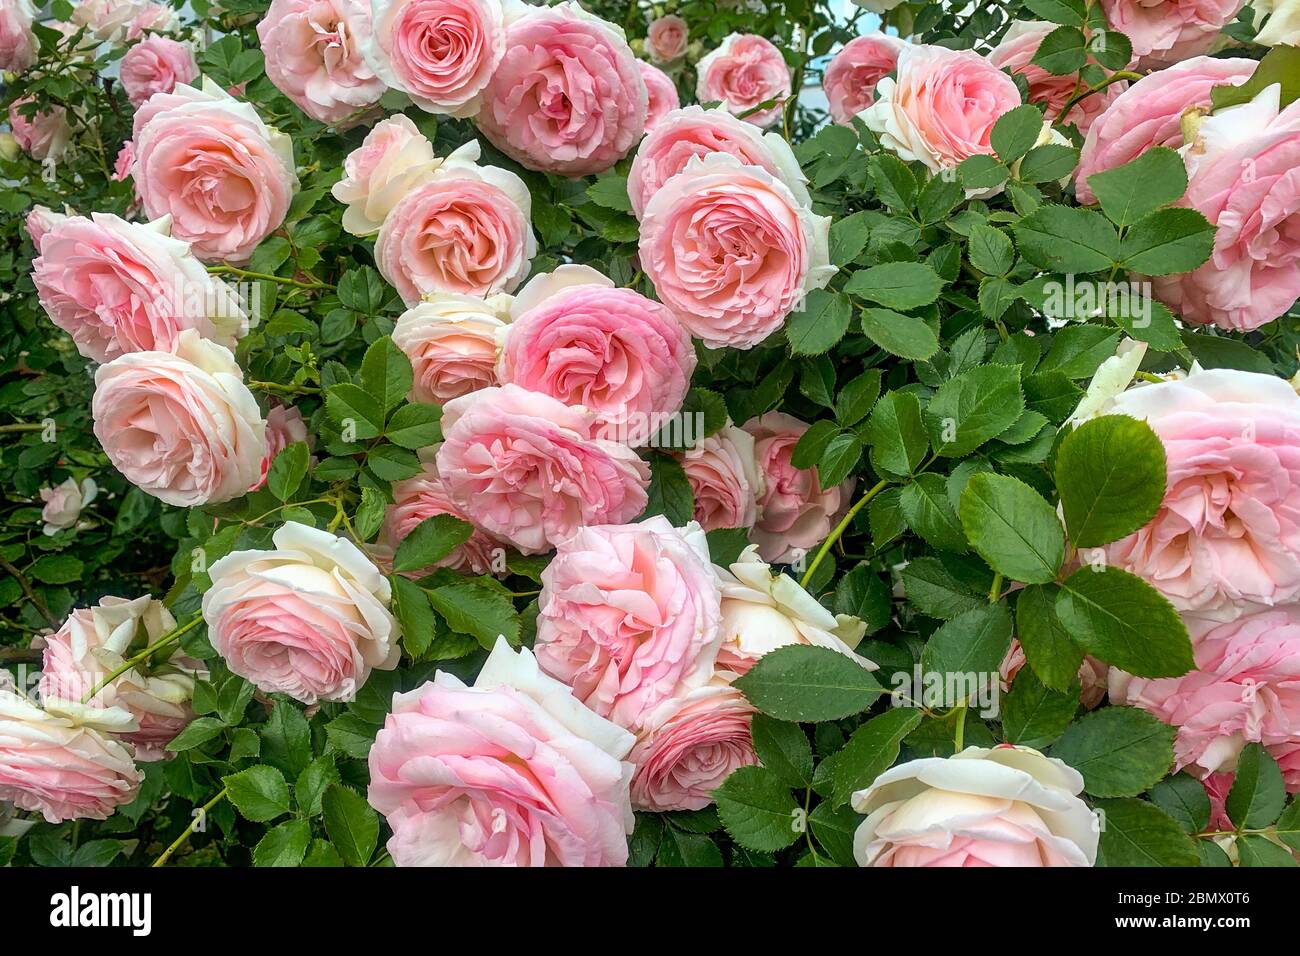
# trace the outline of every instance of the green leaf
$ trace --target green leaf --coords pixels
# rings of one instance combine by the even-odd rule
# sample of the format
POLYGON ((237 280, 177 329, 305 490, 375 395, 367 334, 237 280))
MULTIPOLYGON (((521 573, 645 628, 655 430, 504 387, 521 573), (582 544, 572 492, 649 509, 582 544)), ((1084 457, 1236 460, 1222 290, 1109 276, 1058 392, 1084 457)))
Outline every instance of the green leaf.
POLYGON ((1147 524, 1156 515, 1165 493, 1166 457, 1162 441, 1145 422, 1123 415, 1109 415, 1086 421, 1063 439, 1057 452, 1056 481, 1071 539, 1077 547, 1094 548, 1121 539, 1147 524))
POLYGON ((1096 797, 1115 797, 1134 796, 1147 790, 1165 776, 1174 762, 1173 743, 1175 730, 1141 709, 1126 707, 1107 707, 1088 714, 1070 726, 1052 749, 1052 755, 1075 769, 1083 776, 1086 791, 1096 797))
POLYGON ((1284 108, 1300 96, 1300 50, 1294 46, 1279 44, 1271 48, 1262 59, 1252 75, 1245 83, 1237 86, 1225 85, 1215 87, 1211 92, 1212 109, 1217 112, 1228 107, 1250 102, 1259 93, 1272 84, 1281 84, 1280 107, 1284 108))
POLYGON ((1073 147, 1056 143, 1047 143, 1030 150, 1022 160, 1017 171, 1018 178, 1024 183, 1042 183, 1060 180, 1070 175, 1077 166, 1079 158, 1079 150, 1073 147))
POLYGON ((393 409, 405 399, 412 386, 413 374, 410 360, 390 338, 386 336, 377 340, 368 348, 362 361, 360 375, 362 387, 387 411, 393 409))
POLYGON ((1236 843, 1239 859, 1239 865, 1243 867, 1286 867, 1293 868, 1300 865, 1286 848, 1274 843, 1265 836, 1258 834, 1246 834, 1238 837, 1236 843))
POLYGON ((171 741, 166 746, 167 750, 173 752, 181 752, 192 749, 206 743, 221 734, 226 725, 220 719, 213 717, 200 717, 190 723, 171 741))
POLYGON ((822 801, 809 815, 808 821, 818 842, 837 864, 844 866, 854 866, 853 842, 856 830, 864 818, 847 807, 837 808, 829 801, 822 801))
POLYGON ((891 354, 913 361, 923 361, 932 357, 939 348, 939 339, 923 318, 903 314, 888 309, 866 308, 862 315, 862 326, 864 334, 875 344, 891 354))
POLYGON ((269 718, 259 731, 261 742, 260 750, 263 762, 275 767, 288 776, 296 776, 306 767, 312 757, 310 728, 302 712, 295 705, 284 703, 274 707, 269 718))
POLYGON ((787 320, 786 333, 791 353, 795 355, 819 355, 830 349, 842 339, 849 326, 852 312, 852 306, 848 296, 823 289, 815 289, 808 293, 802 310, 791 315, 787 320))
POLYGON ((946 622, 934 632, 925 646, 921 661, 922 671, 948 675, 974 674, 982 678, 997 679, 997 672, 1009 648, 1012 635, 1012 619, 1005 605, 1000 602, 992 605, 985 604, 963 613, 946 622))
POLYGON ((300 812, 308 816, 314 816, 321 813, 324 793, 331 784, 339 782, 340 778, 332 753, 314 759, 300 774, 295 784, 295 795, 300 812))
POLYGON ((330 840, 346 865, 358 867, 367 865, 377 845, 379 830, 378 816, 363 797, 340 784, 332 784, 327 788, 322 801, 325 828, 330 840))
POLYGON ((329 745, 333 750, 354 758, 363 760, 367 758, 379 728, 352 713, 344 713, 327 724, 325 728, 329 745))
POLYGON ((599 176, 586 191, 586 195, 594 202, 603 207, 617 211, 630 213, 632 209, 628 192, 627 176, 613 171, 609 171, 599 176))
POLYGON ((776 720, 761 713, 753 717, 751 731, 755 751, 762 765, 788 787, 805 788, 812 782, 813 762, 812 752, 806 735, 799 724, 776 720))
POLYGON ((306 820, 294 819, 280 824, 266 832, 253 850, 253 866, 258 867, 296 867, 302 864, 311 836, 311 826, 306 820))
POLYGON ((1096 806, 1104 816, 1100 834, 1098 865, 1109 867, 1193 867, 1198 865, 1199 857, 1194 843, 1173 818, 1153 804, 1133 798, 1098 801, 1096 806))
POLYGON ((1179 677, 1194 667, 1192 648, 1186 627, 1175 609, 1161 594, 1143 580, 1118 568, 1093 569, 1090 565, 1077 571, 1064 582, 1056 604, 1057 617, 1075 642, 1087 652, 1136 676, 1149 677, 1179 677))
POLYGON ((834 221, 830 227, 829 234, 830 257, 832 264, 843 267, 857 258, 866 247, 872 229, 871 211, 859 211, 834 221))
POLYGON ((975 154, 962 161, 957 167, 963 186, 967 189, 978 190, 995 188, 1005 182, 1010 174, 1008 168, 994 156, 987 154, 975 154))
POLYGON ((1226 801, 1226 811, 1230 820, 1239 828, 1260 829, 1267 827, 1277 820, 1285 805, 1286 793, 1282 773, 1273 757, 1259 743, 1249 743, 1239 757, 1235 776, 1226 801))
POLYGON ((861 457, 864 446, 862 438, 855 432, 843 431, 831 437, 823 451, 817 467, 819 486, 826 488, 831 488, 843 481, 854 469, 861 457))
POLYGON ((1016 479, 986 472, 971 476, 962 495, 960 507, 961 523, 973 547, 994 570, 1015 581, 1040 584, 1053 581, 1064 559, 1065 547, 1064 534, 1054 509, 1033 489, 1016 479))
POLYGON ((892 594, 890 586, 880 575, 875 573, 865 564, 859 564, 843 575, 836 587, 834 598, 834 611, 838 614, 846 614, 861 619, 867 626, 869 634, 887 625, 892 618, 892 594))
POLYGON ((384 436, 393 443, 407 449, 418 450, 437 443, 442 439, 440 424, 442 410, 440 406, 429 404, 414 403, 401 406, 393 414, 384 431, 384 436))
POLYGON ((1001 718, 1006 741, 1041 750, 1059 738, 1066 730, 1079 706, 1077 684, 1063 692, 1055 691, 1043 685, 1032 670, 1025 668, 1016 674, 1010 693, 1006 695, 1001 706, 1001 718))
POLYGON ((1185 772, 1168 777, 1152 787, 1149 795, 1152 801, 1177 821, 1186 832, 1194 834, 1206 829, 1211 815, 1211 805, 1203 783, 1185 772))
POLYGON ((512 646, 518 646, 520 635, 519 615, 510 599, 498 590, 470 582, 442 586, 427 592, 431 604, 453 631, 468 634, 476 638, 482 646, 490 650, 499 636, 504 636, 512 646))
POLYGON ((651 480, 648 492, 647 506, 641 518, 662 514, 675 526, 680 527, 692 519, 694 512, 694 501, 692 489, 681 464, 675 458, 658 453, 650 458, 651 480))
POLYGON ((381 444, 371 449, 366 456, 366 464, 376 476, 386 481, 398 481, 418 475, 422 469, 421 462, 413 452, 393 444, 381 444))
POLYGON ((891 309, 904 311, 930 304, 936 300, 942 287, 942 279, 927 265, 911 262, 891 262, 874 266, 853 274, 845 286, 845 292, 863 297, 891 309))
POLYGON ((900 501, 903 512, 909 526, 931 545, 942 550, 964 553, 969 550, 969 545, 961 523, 947 493, 946 480, 939 475, 928 473, 917 476, 915 480, 903 487, 900 501))
POLYGON ((66 584, 81 579, 84 567, 83 561, 70 554, 45 554, 36 560, 28 570, 28 575, 35 580, 48 584, 66 584))
POLYGON ((855 730, 842 750, 837 753, 831 777, 832 801, 835 806, 846 805, 853 793, 869 786, 897 760, 902 740, 921 723, 923 715, 921 711, 913 708, 894 707, 867 721, 855 730))
POLYGON ((330 387, 326 394, 326 409, 331 419, 342 427, 352 424, 355 439, 360 440, 377 437, 382 431, 385 417, 384 410, 373 396, 359 386, 349 383, 340 383, 330 387))
POLYGON ((272 462, 267 475, 267 487, 278 500, 287 501, 294 495, 306 474, 309 462, 309 450, 305 442, 294 442, 281 449, 272 462))
POLYGON ((998 157, 1006 164, 1012 163, 1033 148, 1042 130, 1044 120, 1042 112, 1034 105, 1027 104, 1015 108, 1001 115, 995 123, 990 134, 990 142, 998 157))
POLYGON ((758 851, 775 851, 790 845, 800 834, 799 821, 800 809, 796 804, 787 785, 775 774, 762 767, 746 766, 735 770, 713 794, 724 826, 733 839, 741 846, 758 851))
POLYGON ((1064 273, 1087 273, 1110 268, 1119 256, 1119 238, 1114 226, 1102 216, 1089 210, 1045 203, 1017 222, 1012 227, 1022 255, 1032 263, 1046 270, 1064 273))
POLYGON ((954 577, 937 557, 925 556, 911 560, 899 573, 909 602, 924 615, 942 620, 949 620, 987 603, 987 594, 976 591, 954 577))
POLYGON ((936 453, 944 457, 964 457, 985 442, 999 435, 1017 421, 1024 411, 1024 401, 1020 385, 1019 368, 1015 366, 989 364, 968 370, 949 380, 939 387, 926 410, 925 417, 930 442, 936 453))
POLYGON ((1027 586, 1017 594, 1016 609, 1017 634, 1029 665, 1045 686, 1062 692, 1071 687, 1084 657, 1084 651, 1071 638, 1070 634, 1057 617, 1055 607, 1060 588, 1053 584, 1027 586))
POLYGON ((370 317, 380 312, 387 297, 387 285, 377 271, 368 265, 346 271, 338 281, 337 290, 340 303, 346 308, 370 317))
POLYGON ((1024 6, 1047 22, 1078 27, 1082 27, 1085 23, 1086 7, 1084 0, 1024 0, 1024 6))
POLYGON ((470 539, 475 529, 468 522, 448 514, 438 514, 422 520, 398 545, 393 562, 393 572, 414 571, 430 567, 470 539))
POLYGON ((227 788, 229 799, 242 816, 254 822, 267 822, 290 810, 290 794, 283 775, 277 768, 260 763, 243 771, 222 778, 223 785, 227 788))
POLYGON ((394 609, 402 635, 402 646, 413 658, 418 659, 427 651, 436 634, 436 621, 427 594, 417 584, 396 573, 390 579, 393 591, 394 609))
POLYGON ((979 222, 968 233, 968 254, 972 265, 977 269, 987 274, 1000 276, 1009 271, 1014 262, 1015 256, 1014 248, 1010 238, 1001 230, 979 222))
POLYGON ((814 722, 840 719, 862 711, 878 697, 883 690, 871 674, 853 659, 829 649, 806 645, 789 645, 767 653, 744 675, 733 683, 757 709, 774 718, 794 722, 814 722))
POLYGON ((1030 63, 1042 68, 1049 73, 1060 76, 1076 72, 1084 67, 1087 61, 1086 40, 1082 31, 1076 26, 1063 25, 1058 27, 1042 39, 1030 63))
POLYGON ((1192 271, 1208 260, 1213 248, 1215 228, 1198 210, 1183 208, 1168 208, 1155 211, 1134 224, 1127 230, 1120 243, 1120 255, 1124 268, 1152 277, 1192 271))
POLYGON ((870 413, 880 394, 882 376, 879 369, 868 369, 848 382, 839 392, 834 401, 834 410, 836 419, 843 427, 850 427, 856 424, 870 413))
POLYGON ((1088 177, 1088 183, 1107 217, 1116 225, 1125 226, 1132 224, 1159 208, 1180 198, 1186 190, 1187 180, 1184 161, 1175 151, 1166 147, 1153 147, 1124 165, 1096 173, 1088 177))
POLYGON ((706 835, 684 832, 672 826, 667 826, 656 860, 656 866, 667 867, 720 867, 724 865, 721 852, 715 842, 706 835))

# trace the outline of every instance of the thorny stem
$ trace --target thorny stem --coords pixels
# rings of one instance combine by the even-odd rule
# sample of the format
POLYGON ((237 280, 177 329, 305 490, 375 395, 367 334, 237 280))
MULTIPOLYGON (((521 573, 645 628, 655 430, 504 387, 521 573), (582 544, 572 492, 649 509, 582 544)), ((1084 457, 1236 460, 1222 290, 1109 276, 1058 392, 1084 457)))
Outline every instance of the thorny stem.
POLYGON ((183 635, 194 628, 202 619, 201 614, 196 612, 192 618, 163 636, 157 641, 126 660, 95 685, 82 699, 83 704, 88 703, 106 687, 123 674, 129 671, 159 651, 176 644, 183 635))
POLYGON ((195 814, 190 824, 181 834, 155 861, 151 866, 155 868, 164 866, 173 853, 183 845, 197 828, 200 822, 206 820, 207 813, 218 803, 228 795, 228 788, 223 788, 195 814))

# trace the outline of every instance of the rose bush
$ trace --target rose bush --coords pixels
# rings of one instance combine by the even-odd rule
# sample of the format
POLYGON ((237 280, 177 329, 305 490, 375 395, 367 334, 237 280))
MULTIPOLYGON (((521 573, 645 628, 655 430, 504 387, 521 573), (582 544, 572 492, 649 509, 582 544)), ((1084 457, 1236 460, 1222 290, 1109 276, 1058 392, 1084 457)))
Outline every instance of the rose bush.
POLYGON ((847 15, 839 4, 478 0, 229 0, 172 7, 139 0, 0 0, 0 208, 0 483, 0 865, 1009 866, 1288 865, 1300 850, 1300 324, 1300 65, 1293 3, 1025 0, 966 5, 864 0, 847 15))

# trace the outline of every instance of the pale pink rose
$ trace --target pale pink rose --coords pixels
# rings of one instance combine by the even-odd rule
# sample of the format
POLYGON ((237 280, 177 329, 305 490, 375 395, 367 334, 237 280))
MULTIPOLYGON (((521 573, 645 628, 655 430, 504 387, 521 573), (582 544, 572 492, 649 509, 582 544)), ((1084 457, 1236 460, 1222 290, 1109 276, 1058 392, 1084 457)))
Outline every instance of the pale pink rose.
POLYGON ((1209 109, 1211 88, 1221 85, 1239 85, 1250 77, 1258 61, 1242 58, 1222 59, 1200 56, 1152 73, 1135 82, 1115 99, 1088 128, 1075 178, 1077 197, 1081 203, 1090 204, 1096 200, 1086 180, 1095 173, 1123 165, 1155 145, 1177 149, 1183 145, 1181 114, 1193 107, 1209 109))
POLYGON ((344 159, 344 177, 331 188, 333 197, 348 205, 342 220, 343 228, 354 235, 367 236, 378 231, 396 203, 441 164, 434 152, 433 146, 408 117, 396 114, 376 124, 367 135, 360 146, 344 159))
POLYGON ((663 71, 647 63, 639 62, 643 81, 647 89, 648 103, 645 127, 647 131, 652 130, 665 115, 679 107, 680 103, 676 85, 663 71))
POLYGON ((657 64, 668 64, 680 60, 685 56, 689 41, 689 29, 687 23, 679 16, 671 14, 656 18, 648 27, 646 48, 652 61, 657 64))
POLYGON ((52 321, 70 334, 82 355, 102 364, 132 351, 173 351, 182 332, 189 329, 230 349, 249 329, 249 320, 232 289, 205 269, 190 253, 188 244, 168 236, 166 220, 146 224, 130 223, 112 214, 94 213, 89 217, 63 217, 44 234, 31 272, 41 304, 52 321))
POLYGON ((771 127, 781 117, 785 103, 792 91, 791 72, 779 49, 768 40, 758 35, 733 33, 723 40, 720 46, 702 58, 697 65, 697 81, 696 98, 701 103, 720 102, 732 113, 761 128, 771 127), (759 105, 775 100, 774 106, 759 110, 759 105))
POLYGON ((255 483, 249 487, 248 492, 256 491, 265 486, 270 467, 276 456, 288 445, 309 440, 307 426, 297 408, 272 402, 266 417, 267 450, 261 462, 259 476, 255 483))
POLYGON ((1026 747, 1002 744, 990 749, 971 746, 949 758, 923 758, 902 763, 881 774, 871 786, 852 795, 852 809, 867 816, 854 835, 854 856, 861 867, 1089 867, 1095 864, 1100 829, 1091 809, 1077 796, 1083 788, 1082 775, 1062 762, 1026 747))
POLYGON ((1233 20, 1246 0, 1101 0, 1101 7, 1111 28, 1127 35, 1131 42, 1136 67, 1147 69, 1159 67, 1209 52, 1219 37, 1222 29, 1233 20))
POLYGON ((26 116, 20 108, 25 104, 33 102, 33 97, 27 96, 16 100, 9 105, 8 116, 13 136, 19 147, 34 159, 53 164, 61 160, 68 148, 72 133, 64 106, 55 105, 48 109, 41 109, 31 116, 26 116))
POLYGON ((791 459, 795 446, 809 425, 787 414, 774 411, 747 422, 743 427, 755 438, 755 453, 764 482, 764 493, 759 502, 759 519, 751 533, 751 540, 758 544, 760 554, 769 562, 786 562, 820 544, 849 506, 854 481, 850 478, 827 490, 820 486, 816 468, 802 469, 792 466, 791 459))
POLYGON ((154 6, 141 0, 82 0, 74 6, 70 24, 76 27, 85 27, 94 38, 100 42, 119 43, 125 39, 128 27, 137 16, 154 6))
POLYGON ((822 86, 827 98, 832 119, 840 125, 851 126, 853 117, 874 102, 874 90, 880 80, 895 69, 900 51, 907 46, 907 41, 880 32, 855 38, 845 45, 832 59, 825 69, 822 86))
POLYGON ((136 157, 132 173, 139 198, 149 219, 172 215, 174 236, 190 243, 196 256, 207 261, 247 262, 256 246, 282 224, 297 184, 290 139, 265 125, 250 104, 239 102, 209 83, 203 91, 181 86, 172 93, 157 93, 137 110, 133 139, 136 157))
POLYGON ((645 444, 683 404, 697 360, 688 332, 668 308, 630 289, 615 288, 613 282, 588 266, 564 265, 528 281, 514 301, 498 368, 499 381, 552 396, 569 405, 581 405, 595 413, 598 435, 636 445, 645 444))
POLYGON ((1167 484, 1164 500, 1154 519, 1136 533, 1105 547, 1106 562, 1138 575, 1162 592, 1177 608, 1222 620, 1241 614, 1244 604, 1279 605, 1300 597, 1300 437, 1300 398, 1285 380, 1268 375, 1223 369, 1191 372, 1185 379, 1135 387, 1117 397, 1107 411, 1144 419, 1164 442, 1167 459, 1167 484))
POLYGON ((752 528, 757 519, 757 502, 763 491, 763 481, 757 465, 753 435, 730 423, 681 455, 681 462, 694 496, 694 519, 707 531, 730 528, 752 528))
POLYGON ((70 218, 66 213, 58 213, 42 205, 35 205, 29 212, 25 220, 25 225, 29 236, 39 255, 42 239, 52 228, 70 218))
POLYGON ((94 480, 88 477, 79 483, 71 477, 56 486, 39 488, 39 494, 44 504, 42 509, 43 533, 50 537, 61 531, 75 526, 83 510, 97 497, 98 488, 94 480))
POLYGON ((386 845, 396 866, 625 866, 634 819, 629 798, 630 764, 622 761, 634 743, 630 734, 581 706, 564 685, 542 673, 529 650, 512 651, 500 638, 471 688, 444 671, 411 692, 394 694, 392 709, 369 752, 369 804, 385 816, 393 834, 386 845))
POLYGON ((501 0, 373 0, 373 33, 366 47, 366 56, 378 74, 390 87, 407 93, 418 106, 429 112, 465 118, 474 115, 480 103, 479 97, 503 58, 506 46, 504 17, 501 0))
POLYGON ((126 26, 125 40, 137 40, 147 32, 168 33, 176 31, 180 24, 179 13, 167 4, 148 2, 138 7, 137 11, 126 26))
POLYGON ((637 809, 656 812, 700 810, 714 802, 712 793, 737 768, 758 764, 751 733, 752 715, 757 711, 738 690, 719 680, 667 700, 650 712, 628 759, 636 766, 631 785, 632 803, 637 809))
POLYGON ((479 146, 475 140, 459 148, 397 202, 383 222, 375 244, 376 266, 410 307, 428 293, 447 293, 483 296, 512 291, 527 275, 537 248, 530 221, 531 197, 520 177, 496 166, 478 166, 479 146))
POLYGON ((1257 27, 1261 18, 1267 18, 1255 36, 1253 42, 1260 45, 1269 46, 1283 45, 1294 46, 1300 45, 1300 4, 1293 0, 1253 0, 1251 7, 1255 13, 1255 20, 1257 27))
POLYGON ((400 316, 392 332, 393 341, 409 358, 413 367, 412 401, 440 404, 478 389, 499 384, 496 369, 501 339, 508 327, 510 296, 502 294, 485 299, 475 296, 439 293, 433 294, 400 316))
POLYGON ((137 729, 131 715, 121 708, 94 709, 63 701, 48 700, 42 709, 0 683, 0 801, 8 801, 21 810, 40 812, 49 824, 78 819, 106 820, 117 808, 133 801, 144 778, 134 763, 130 749, 110 735, 137 729))
POLYGON ((776 133, 763 134, 751 124, 737 119, 722 107, 706 110, 698 105, 671 110, 647 135, 638 148, 629 171, 628 191, 633 213, 640 220, 650 199, 665 182, 683 170, 692 158, 720 152, 735 156, 743 165, 760 167, 783 181, 803 206, 811 205, 802 171, 788 143, 776 133))
POLYGON ((1288 791, 1294 793, 1300 792, 1300 740, 1293 740, 1289 742, 1282 743, 1270 748, 1270 753, 1278 763, 1283 775, 1284 782, 1288 791))
POLYGON ((59 631, 45 638, 40 689, 43 699, 81 700, 98 688, 90 703, 99 708, 118 707, 128 711, 138 724, 138 729, 118 735, 134 745, 136 759, 146 763, 167 758, 165 746, 196 717, 190 704, 196 679, 207 679, 207 668, 181 651, 130 667, 101 688, 108 676, 123 667, 129 657, 174 629, 177 622, 162 603, 146 595, 132 600, 106 596, 96 606, 74 609, 59 631))
POLYGON ((188 84, 198 77, 199 69, 189 45, 160 35, 149 35, 129 49, 121 61, 120 72, 121 83, 132 105, 138 106, 157 92, 171 93, 177 84, 188 84))
POLYGON ((37 13, 30 0, 0 0, 0 72, 23 73, 36 63, 38 45, 32 29, 32 23, 37 13))
POLYGON ((122 145, 115 160, 114 169, 112 177, 114 181, 124 181, 130 177, 135 160, 134 145, 132 141, 128 140, 122 145))
POLYGON ((1254 101, 1210 116, 1201 124, 1196 141, 1184 154, 1190 182, 1179 204, 1201 211, 1216 227, 1210 259, 1191 273, 1153 277, 1154 294, 1186 322, 1214 325, 1228 330, 1249 331, 1283 316, 1300 296, 1300 133, 1300 106, 1293 104, 1279 111, 1280 86, 1274 85, 1261 92, 1254 101))
MULTIPOLYGON (((1300 608, 1289 606, 1254 613, 1215 627, 1198 636, 1194 643, 1196 670, 1177 678, 1141 679, 1112 669, 1110 680, 1110 701, 1141 707, 1177 730, 1174 747, 1177 769, 1190 766, 1198 776, 1234 770, 1244 745, 1257 742, 1267 749, 1295 744, 1300 738, 1300 608)), ((1300 775, 1288 781, 1290 790, 1300 789, 1300 775)))
POLYGON ((668 699, 704 685, 711 677, 719 645, 720 599, 710 566, 707 540, 697 524, 677 530, 661 515, 633 524, 584 527, 558 545, 556 556, 543 572, 535 649, 542 670, 572 687, 576 697, 595 712, 630 730, 639 731, 651 710, 668 699))
POLYGON ((258 38, 265 57, 266 74, 273 84, 310 117, 326 124, 339 124, 376 104, 386 89, 384 82, 364 59, 361 48, 369 31, 370 8, 364 0, 273 0, 264 18, 257 25, 258 38))
POLYGON ((1225 773, 1208 774, 1202 781, 1211 809, 1209 823, 1207 829, 1214 830, 1236 830, 1226 812, 1226 799, 1235 778, 1235 773, 1225 773))
POLYGON ((931 45, 912 45, 901 50, 897 66, 897 78, 885 77, 877 83, 874 102, 861 113, 862 122, 879 135, 882 145, 907 161, 919 161, 935 172, 954 168, 972 155, 993 153, 989 135, 999 117, 1022 103, 1015 82, 983 56, 969 50, 958 51, 931 45))
MULTIPOLYGON (((1057 121, 1064 107, 1080 87, 1078 73, 1055 75, 1031 62, 1044 38, 1057 28, 1056 24, 1034 21, 1015 21, 997 46, 989 53, 988 58, 993 65, 1024 77, 1029 87, 1028 101, 1045 105, 1045 119, 1057 121)), ((1126 89, 1127 81, 1120 81, 1082 99, 1072 106, 1064 122, 1075 124, 1081 133, 1087 133, 1092 123, 1126 89)))
POLYGON ((180 332, 174 352, 142 351, 127 353, 97 369, 92 407, 95 434, 114 466, 134 485, 169 504, 184 507, 223 502, 243 495, 259 475, 266 448, 265 425, 255 399, 242 380, 242 372, 228 349, 200 338, 193 329, 180 332))
MULTIPOLYGON (((1087 654, 1078 670, 1078 678, 1080 682, 1080 704, 1090 710, 1096 708, 1106 696, 1109 665, 1087 654)), ((1001 688, 1003 693, 1009 692, 1012 688, 1016 676, 1027 662, 1020 640, 1014 637, 999 669, 1001 688)))
POLYGON ((545 552, 585 525, 626 523, 641 513, 646 506, 650 467, 625 445, 594 437, 594 414, 586 409, 568 407, 555 399, 510 385, 475 391, 445 404, 442 421, 444 440, 437 453, 438 470, 453 501, 475 525, 530 554, 545 552))
POLYGON ((746 166, 728 153, 715 153, 696 158, 653 194, 642 218, 639 245, 640 260, 657 293, 690 332, 710 347, 751 348, 780 328, 788 314, 798 308, 808 290, 824 287, 837 270, 829 261, 829 217, 815 215, 783 181, 760 167, 746 166))
POLYGON ((351 700, 374 669, 393 670, 400 659, 398 624, 390 611, 391 585, 372 561, 350 541, 325 531, 288 521, 273 532, 274 549, 234 551, 210 565, 211 586, 203 595, 202 610, 211 644, 232 671, 268 693, 284 693, 303 703, 351 700))
MULTIPOLYGON (((422 521, 437 515, 448 515, 463 520, 469 520, 447 494, 432 459, 422 463, 422 471, 414 477, 392 483, 393 504, 387 508, 380 544, 395 552, 397 547, 422 521)), ((503 550, 489 535, 475 528, 469 539, 431 567, 403 573, 412 578, 422 577, 440 566, 481 575, 493 572, 496 556, 503 550)))
POLYGON ((643 135, 649 99, 639 66, 620 28, 585 11, 577 3, 567 0, 549 8, 514 4, 507 13, 506 52, 482 95, 482 105, 476 120, 480 130, 499 149, 528 168, 574 177, 603 172, 622 158, 643 135))

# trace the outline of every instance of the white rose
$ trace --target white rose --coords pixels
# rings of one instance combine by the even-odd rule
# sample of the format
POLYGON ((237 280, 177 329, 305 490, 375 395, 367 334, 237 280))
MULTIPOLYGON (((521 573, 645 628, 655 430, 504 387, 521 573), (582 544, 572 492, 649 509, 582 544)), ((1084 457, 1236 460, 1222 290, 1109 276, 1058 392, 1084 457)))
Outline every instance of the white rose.
POLYGON ((398 113, 376 124, 357 149, 344 159, 344 177, 331 188, 333 197, 347 205, 342 221, 343 228, 353 235, 365 236, 377 233, 388 214, 399 201, 440 164, 433 146, 408 117, 398 113))
POLYGON ((63 530, 74 526, 78 520, 82 510, 94 500, 98 492, 97 484, 89 476, 79 484, 70 477, 57 486, 41 488, 39 494, 45 503, 41 513, 44 521, 43 533, 48 536, 52 536, 63 530))
POLYGON ((1256 43, 1267 46, 1286 45, 1293 46, 1300 45, 1300 0, 1252 0, 1251 4, 1259 18, 1267 18, 1254 39, 1256 43))

